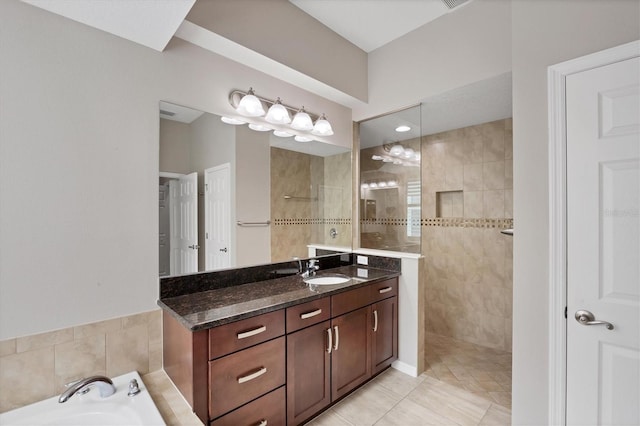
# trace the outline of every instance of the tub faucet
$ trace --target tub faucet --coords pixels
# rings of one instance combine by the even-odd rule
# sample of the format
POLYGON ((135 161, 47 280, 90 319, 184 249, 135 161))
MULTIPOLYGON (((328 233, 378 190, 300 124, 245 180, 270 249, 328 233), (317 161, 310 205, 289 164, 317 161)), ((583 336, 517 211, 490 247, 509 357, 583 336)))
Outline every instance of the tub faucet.
POLYGON ((86 393, 88 390, 88 386, 95 385, 98 389, 101 397, 105 398, 115 393, 116 389, 112 381, 108 377, 102 376, 92 376, 80 380, 70 385, 67 390, 61 394, 58 400, 59 403, 63 403, 69 400, 75 393, 86 393))

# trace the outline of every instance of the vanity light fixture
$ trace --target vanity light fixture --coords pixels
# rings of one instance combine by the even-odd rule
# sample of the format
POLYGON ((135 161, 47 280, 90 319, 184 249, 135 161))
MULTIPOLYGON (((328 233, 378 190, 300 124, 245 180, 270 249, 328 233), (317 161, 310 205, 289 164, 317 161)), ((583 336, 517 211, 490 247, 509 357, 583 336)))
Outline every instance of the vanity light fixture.
POLYGON ((293 134, 285 131, 278 130, 274 130, 273 133, 275 136, 282 137, 290 137, 294 136, 293 134))
MULTIPOLYGON (((279 97, 275 101, 257 96, 252 88, 247 92, 233 90, 229 95, 229 104, 240 114, 251 118, 249 127, 254 130, 261 131, 274 130, 274 135, 281 137, 297 136, 295 141, 306 142, 314 140, 308 133, 315 136, 330 136, 334 134, 332 127, 324 114, 320 115, 310 113, 305 110, 304 106, 299 109, 282 103, 279 97), (273 124, 275 128, 262 124, 260 120, 273 124), (269 108, 265 117, 265 107, 269 108), (293 120, 290 115, 294 113, 293 120)), ((245 121, 224 116, 223 122, 236 125, 245 124, 245 121)))
POLYGON ((287 109, 282 103, 279 97, 277 99, 269 109, 265 118, 267 122, 275 124, 287 124, 291 123, 291 118, 287 109))
POLYGON ((259 117, 264 115, 265 111, 261 101, 255 94, 251 87, 248 92, 242 98, 236 108, 236 111, 242 115, 249 117, 259 117))
POLYGON ((407 132, 411 130, 411 127, 410 127, 406 125, 400 125, 394 130, 397 132, 407 132))
POLYGON ((298 142, 309 142, 313 140, 312 138, 305 136, 300 135, 296 135, 294 139, 298 142))
POLYGON ((314 127, 313 123, 309 114, 305 110, 303 105, 302 107, 295 115, 291 123, 291 127, 296 130, 305 131, 311 131, 314 127))
POLYGON ((235 118, 223 116, 222 115, 221 119, 224 123, 234 125, 241 125, 246 124, 246 122, 235 118))
POLYGON ((269 127, 264 125, 251 123, 247 126, 251 129, 255 131, 264 132, 273 130, 269 127))
POLYGON ((324 112, 316 122, 311 132, 312 134, 320 136, 330 136, 334 134, 331 125, 327 119, 324 112))

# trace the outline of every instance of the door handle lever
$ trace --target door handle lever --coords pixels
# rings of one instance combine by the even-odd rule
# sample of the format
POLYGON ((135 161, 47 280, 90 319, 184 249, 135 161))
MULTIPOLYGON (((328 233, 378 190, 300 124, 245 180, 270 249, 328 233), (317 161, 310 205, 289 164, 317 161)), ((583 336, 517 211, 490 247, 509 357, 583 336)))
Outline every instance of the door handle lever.
POLYGON ((614 325, 606 321, 596 320, 594 314, 589 311, 585 310, 578 310, 575 314, 576 321, 583 325, 605 325, 608 330, 614 330, 614 325))

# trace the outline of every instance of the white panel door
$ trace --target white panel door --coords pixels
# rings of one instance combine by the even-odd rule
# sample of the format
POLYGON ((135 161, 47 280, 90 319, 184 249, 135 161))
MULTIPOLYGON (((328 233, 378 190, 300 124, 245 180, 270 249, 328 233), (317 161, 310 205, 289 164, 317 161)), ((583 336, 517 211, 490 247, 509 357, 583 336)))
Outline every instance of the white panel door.
POLYGON ((197 202, 197 173, 194 172, 170 183, 170 204, 171 208, 170 229, 171 234, 170 239, 171 250, 170 257, 170 266, 171 276, 198 272, 198 243, 197 202))
POLYGON ((566 76, 567 120, 567 425, 640 425, 640 154, 640 58, 636 58, 566 76), (602 323, 588 323, 592 320, 610 322, 613 329, 602 323), (593 313, 593 320, 588 314, 578 315, 579 310, 593 313))
POLYGON ((231 229, 230 172, 230 163, 222 164, 205 170, 205 256, 206 260, 205 265, 206 270, 213 270, 231 267, 231 246, 230 242, 231 229))

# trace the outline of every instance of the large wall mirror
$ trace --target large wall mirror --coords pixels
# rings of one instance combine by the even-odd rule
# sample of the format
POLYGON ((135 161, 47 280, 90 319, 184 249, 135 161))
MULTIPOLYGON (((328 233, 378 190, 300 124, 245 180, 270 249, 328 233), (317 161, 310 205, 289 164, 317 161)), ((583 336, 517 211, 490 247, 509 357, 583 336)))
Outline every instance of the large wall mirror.
POLYGON ((360 247, 402 252, 421 253, 421 116, 420 105, 404 110, 368 120, 359 123, 360 138, 360 247))
POLYGON ((280 138, 269 132, 259 132, 242 125, 236 126, 222 122, 220 116, 165 102, 160 102, 159 237, 160 276, 173 276, 197 272, 248 266, 308 257, 310 248, 351 250, 351 152, 345 148, 315 141, 299 143, 292 138, 280 138))

